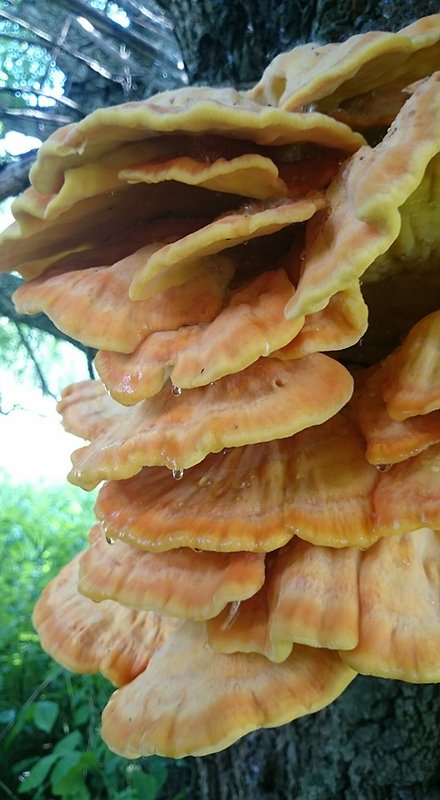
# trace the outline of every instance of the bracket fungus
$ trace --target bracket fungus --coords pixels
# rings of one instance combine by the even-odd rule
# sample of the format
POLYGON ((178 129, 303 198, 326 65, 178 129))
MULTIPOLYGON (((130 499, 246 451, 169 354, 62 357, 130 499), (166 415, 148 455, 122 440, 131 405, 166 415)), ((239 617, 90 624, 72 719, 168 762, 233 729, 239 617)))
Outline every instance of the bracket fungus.
POLYGON ((113 547, 109 548, 99 526, 94 526, 89 536, 91 546, 80 556, 79 592, 93 600, 115 599, 121 605, 148 611, 154 610, 165 616, 181 619, 205 620, 218 615, 229 602, 239 602, 253 595, 263 585, 265 573, 264 554, 240 551, 233 553, 207 552, 189 547, 171 549, 165 554, 138 550, 121 541, 113 541, 113 547), (193 592, 196 584, 198 592, 193 592))
POLYGON ((64 332, 99 350, 95 363, 101 379, 68 386, 58 405, 66 428, 89 442, 74 453, 70 480, 88 490, 102 482, 88 547, 50 583, 36 606, 34 621, 44 645, 54 657, 75 671, 100 670, 119 686, 103 713, 103 736, 113 750, 131 758, 155 752, 174 757, 215 752, 258 727, 279 725, 331 703, 359 672, 414 682, 440 681, 440 271, 440 15, 432 15, 395 34, 374 31, 331 46, 303 45, 275 58, 252 90, 189 88, 99 111, 54 133, 41 147, 28 189, 14 204, 16 221, 0 238, 0 269, 20 271, 28 281, 15 294, 21 312, 45 311, 64 332))
POLYGON ((44 648, 57 660, 69 669, 81 673, 100 672, 117 686, 127 683, 146 668, 152 654, 163 642, 174 626, 174 622, 150 611, 140 612, 122 606, 110 600, 97 605, 78 591, 78 582, 80 554, 78 554, 45 588, 34 609, 33 622, 38 631, 44 648))

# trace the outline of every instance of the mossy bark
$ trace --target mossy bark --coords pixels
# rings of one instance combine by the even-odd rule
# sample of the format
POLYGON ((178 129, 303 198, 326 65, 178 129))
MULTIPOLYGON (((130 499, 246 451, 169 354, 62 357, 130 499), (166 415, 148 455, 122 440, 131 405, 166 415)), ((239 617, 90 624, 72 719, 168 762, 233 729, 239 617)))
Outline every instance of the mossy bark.
POLYGON ((323 711, 277 729, 259 731, 246 737, 227 750, 209 757, 184 759, 172 767, 162 800, 172 799, 183 786, 192 800, 440 800, 440 687, 431 685, 418 686, 392 681, 358 677, 339 699, 323 711))

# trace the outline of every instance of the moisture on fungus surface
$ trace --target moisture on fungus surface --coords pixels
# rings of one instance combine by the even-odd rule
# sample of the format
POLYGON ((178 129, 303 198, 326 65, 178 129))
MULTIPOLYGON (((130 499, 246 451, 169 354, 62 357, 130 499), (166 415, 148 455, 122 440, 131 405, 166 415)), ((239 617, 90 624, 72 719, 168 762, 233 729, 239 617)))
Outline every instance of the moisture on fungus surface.
POLYGON ((100 379, 69 385, 58 404, 65 428, 89 442, 73 453, 70 480, 88 490, 102 482, 88 546, 46 587, 33 616, 44 647, 60 662, 79 672, 100 671, 118 686, 103 714, 102 736, 112 749, 130 758, 156 753, 176 757, 214 753, 256 728, 279 725, 328 705, 360 673, 421 683, 440 681, 439 551, 440 547, 440 179, 440 15, 432 15, 394 34, 374 31, 331 46, 303 45, 276 57, 251 91, 198 87, 163 93, 145 101, 98 110, 79 122, 60 129, 43 144, 31 173, 31 187, 13 204, 16 221, 0 238, 0 269, 17 270, 27 279, 14 297, 21 312, 46 312, 61 330, 99 351, 94 362, 100 379))

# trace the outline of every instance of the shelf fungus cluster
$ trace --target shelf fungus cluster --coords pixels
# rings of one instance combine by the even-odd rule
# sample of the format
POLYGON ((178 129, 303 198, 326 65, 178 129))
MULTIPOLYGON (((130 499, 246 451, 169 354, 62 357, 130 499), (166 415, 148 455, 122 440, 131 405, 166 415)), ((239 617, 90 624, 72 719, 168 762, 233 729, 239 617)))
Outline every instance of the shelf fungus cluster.
POLYGON ((274 59, 253 90, 194 88, 166 92, 148 100, 100 110, 56 132, 43 145, 31 173, 31 186, 14 204, 16 223, 1 236, 1 269, 18 271, 27 279, 14 298, 21 313, 46 312, 60 329, 96 350, 98 379, 69 386, 58 405, 66 428, 89 442, 73 453, 70 480, 89 491, 102 481, 88 547, 46 587, 33 616, 44 647, 58 660, 78 672, 100 670, 118 686, 103 714, 102 733, 110 748, 130 758, 156 752, 175 757, 215 752, 256 728, 280 725, 329 704, 360 673, 416 682, 440 682, 440 71, 440 14, 414 22, 399 33, 371 32, 338 44, 301 46, 274 59))

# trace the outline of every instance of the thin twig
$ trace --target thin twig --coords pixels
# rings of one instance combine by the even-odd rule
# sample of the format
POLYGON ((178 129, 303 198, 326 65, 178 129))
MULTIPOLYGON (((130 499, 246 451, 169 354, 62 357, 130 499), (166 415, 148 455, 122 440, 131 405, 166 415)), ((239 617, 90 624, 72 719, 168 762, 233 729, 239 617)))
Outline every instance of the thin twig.
POLYGON ((21 325, 15 323, 18 335, 22 344, 25 348, 32 362, 38 378, 42 392, 56 399, 56 397, 50 390, 32 347, 29 341, 21 329, 21 325))
POLYGON ((36 119, 58 126, 67 124, 73 121, 71 117, 63 116, 58 114, 56 115, 40 111, 36 109, 4 109, 0 112, 0 117, 3 118, 10 116, 18 118, 36 119))
MULTIPOLYGON (((61 30, 56 40, 56 46, 54 51, 52 55, 52 60, 56 63, 59 56, 61 47, 63 46, 71 25, 72 19, 70 15, 67 15, 61 28, 61 30)), ((43 88, 46 82, 49 78, 52 69, 52 65, 49 61, 46 67, 45 73, 41 81, 41 85, 43 88)))
POLYGON ((142 3, 137 2, 134 0, 122 0, 121 5, 123 6, 129 5, 156 25, 162 27, 166 28, 169 30, 173 30, 173 25, 170 19, 164 14, 160 14, 156 13, 142 3))

